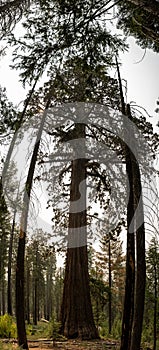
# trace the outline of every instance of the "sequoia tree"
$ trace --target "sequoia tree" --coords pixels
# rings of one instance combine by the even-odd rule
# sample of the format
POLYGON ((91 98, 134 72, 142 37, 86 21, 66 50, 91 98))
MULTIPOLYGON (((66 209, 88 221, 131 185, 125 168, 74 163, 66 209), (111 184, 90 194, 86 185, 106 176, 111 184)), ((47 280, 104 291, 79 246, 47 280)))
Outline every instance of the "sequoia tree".
MULTIPOLYGON (((113 66, 113 53, 117 48, 124 47, 121 40, 111 35, 107 29, 101 26, 100 17, 100 7, 98 1, 92 6, 89 1, 80 3, 64 2, 56 1, 56 7, 54 2, 49 3, 49 13, 48 10, 48 3, 42 5, 44 7, 35 14, 34 19, 30 16, 25 24, 26 33, 24 43, 22 38, 20 41, 23 54, 20 53, 20 63, 15 64, 15 67, 19 66, 23 70, 22 77, 24 82, 33 78, 39 71, 36 62, 40 62, 40 70, 46 68, 49 74, 50 80, 45 86, 45 93, 52 85, 51 92, 52 103, 59 103, 71 101, 88 102, 116 101, 118 100, 114 92, 118 90, 114 80, 107 73, 107 65, 113 66), (41 36, 42 44, 37 40, 37 34, 41 36), (57 59, 63 64, 58 69, 57 59), (31 27, 36 29, 30 33, 31 27), (32 39, 35 44, 30 46, 32 39), (29 54, 25 47, 29 48, 29 54), (52 38, 56 40, 53 44, 52 38), (99 18, 96 16, 99 11, 99 18), (102 53, 106 50, 105 54, 102 53)), ((81 231, 84 243, 76 246, 72 245, 68 246, 66 266, 66 274, 64 286, 64 291, 61 316, 62 326, 61 330, 67 337, 95 338, 99 336, 94 324, 91 306, 88 271, 86 233, 86 211, 84 210, 78 213, 70 212, 69 217, 69 223, 68 236, 69 238, 77 228, 79 239, 81 231)), ((86 178, 86 160, 81 158, 72 161, 72 169, 70 193, 71 202, 79 199, 79 184, 86 178)), ((18 291, 21 284, 18 276, 17 283, 17 316, 19 321, 25 316, 18 313, 20 303, 22 304, 22 299, 18 298, 18 291)), ((75 123, 73 130, 76 134, 84 133, 84 126, 75 123)), ((25 240, 25 230, 23 229, 19 243, 25 240)), ((19 260, 18 265, 19 268, 24 263, 19 260)), ((42 89, 37 99, 42 96, 42 89)), ((18 254, 19 258, 21 249, 19 247, 18 254)), ((51 134, 51 129, 47 131, 51 134)), ((16 45, 16 37, 14 42, 16 45)), ((18 59, 18 52, 16 56, 18 59)))

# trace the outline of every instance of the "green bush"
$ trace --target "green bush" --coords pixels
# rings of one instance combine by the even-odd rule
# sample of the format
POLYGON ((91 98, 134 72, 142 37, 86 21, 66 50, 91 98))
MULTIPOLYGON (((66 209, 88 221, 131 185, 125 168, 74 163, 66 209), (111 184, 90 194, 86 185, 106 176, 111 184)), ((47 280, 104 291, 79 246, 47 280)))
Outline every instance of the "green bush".
POLYGON ((61 326, 60 322, 57 321, 55 316, 53 314, 53 316, 49 324, 49 336, 54 340, 58 339, 60 335, 59 334, 60 326, 61 326))
POLYGON ((35 335, 35 334, 37 331, 37 326, 35 326, 31 324, 29 324, 28 326, 27 324, 26 331, 27 335, 35 335))
POLYGON ((6 314, 2 316, 0 316, 0 338, 15 338, 16 336, 16 325, 13 321, 12 317, 7 314, 6 314))
POLYGON ((101 322, 99 329, 98 327, 100 337, 105 338, 107 338, 109 335, 108 326, 108 322, 106 319, 105 321, 101 322))

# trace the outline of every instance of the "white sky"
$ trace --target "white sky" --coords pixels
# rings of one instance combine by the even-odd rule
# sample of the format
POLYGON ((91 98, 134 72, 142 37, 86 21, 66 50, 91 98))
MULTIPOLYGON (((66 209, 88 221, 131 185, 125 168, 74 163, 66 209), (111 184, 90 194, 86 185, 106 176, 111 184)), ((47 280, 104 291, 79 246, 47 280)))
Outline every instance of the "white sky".
MULTIPOLYGON (((153 116, 153 119, 149 119, 154 126, 156 125, 157 121, 159 121, 159 116, 154 112, 156 107, 156 102, 159 97, 159 54, 155 53, 151 50, 147 49, 146 52, 137 45, 135 44, 135 40, 131 37, 128 41, 130 45, 129 53, 128 51, 121 55, 121 59, 122 65, 121 72, 122 78, 127 79, 128 98, 128 102, 133 101, 138 105, 142 106, 147 110, 149 114, 153 116), (144 57, 142 61, 143 55, 144 57)), ((157 127, 155 130, 157 131, 157 127)))

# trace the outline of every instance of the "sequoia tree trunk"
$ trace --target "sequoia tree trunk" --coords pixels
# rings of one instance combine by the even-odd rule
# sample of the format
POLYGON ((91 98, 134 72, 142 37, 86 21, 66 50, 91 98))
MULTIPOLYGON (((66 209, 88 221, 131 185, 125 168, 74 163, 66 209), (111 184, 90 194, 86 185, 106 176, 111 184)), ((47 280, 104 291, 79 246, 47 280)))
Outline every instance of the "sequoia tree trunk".
MULTIPOLYGON (((65 274, 63 295, 61 311, 61 333, 68 338, 94 339, 99 338, 98 332, 95 326, 92 309, 90 294, 88 267, 87 240, 87 231, 86 224, 87 226, 86 211, 86 186, 85 182, 86 178, 86 158, 79 158, 72 161, 71 187, 70 188, 70 209, 69 218, 68 239, 68 243, 65 274), (82 194, 80 191, 80 187, 81 182, 83 187, 82 194), (80 199, 80 206, 76 205, 80 199), (79 211, 79 206, 82 209, 79 211)), ((75 127, 79 138, 85 138, 85 126, 77 123, 75 127)))

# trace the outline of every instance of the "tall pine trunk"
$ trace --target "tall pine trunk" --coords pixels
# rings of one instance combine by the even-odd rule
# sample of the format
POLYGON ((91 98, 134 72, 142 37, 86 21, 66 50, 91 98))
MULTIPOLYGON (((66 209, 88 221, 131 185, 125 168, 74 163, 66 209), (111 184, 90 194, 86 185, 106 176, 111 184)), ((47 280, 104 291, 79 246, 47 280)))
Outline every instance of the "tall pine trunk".
POLYGON ((120 350, 129 350, 131 341, 131 334, 133 321, 134 309, 134 299, 135 277, 135 247, 134 232, 130 233, 129 230, 130 225, 134 216, 134 198, 133 187, 132 170, 132 166, 130 153, 127 146, 126 148, 126 170, 128 178, 129 184, 129 199, 127 207, 127 241, 126 264, 126 275, 125 290, 124 307, 122 324, 122 328, 121 345, 120 350))
MULTIPOLYGON (((9 148, 5 161, 3 169, 1 178, 3 187, 5 188, 6 180, 6 176, 10 162, 14 147, 17 139, 17 135, 18 131, 22 125, 24 121, 25 114, 26 112, 32 96, 34 92, 38 79, 39 78, 37 78, 34 83, 32 88, 25 102, 23 111, 22 112, 19 120, 18 121, 16 129, 10 144, 9 148)), ((8 305, 8 309, 7 307, 8 314, 12 315, 12 308, 11 289, 11 269, 12 251, 13 241, 15 222, 16 208, 15 208, 13 221, 11 231, 9 247, 9 251, 8 270, 8 289, 7 293, 8 305)))
MULTIPOLYGON (((126 274, 125 289, 124 306, 122 324, 122 328, 121 343, 120 350, 130 350, 131 340, 131 336, 133 320, 134 312, 134 299, 135 277, 135 234, 134 236, 135 230, 135 226, 133 227, 134 231, 130 233, 129 228, 132 223, 134 216, 134 194, 132 160, 132 153, 126 143, 123 149, 125 153, 126 172, 128 180, 129 186, 129 197, 127 207, 127 241, 126 264, 126 274)), ((116 62, 118 75, 120 95, 121 101, 121 111, 125 118, 125 125, 127 122, 127 116, 123 93, 119 67, 118 62, 116 57, 116 62)), ((128 126, 128 131, 124 124, 125 132, 125 136, 129 131, 129 124, 128 126)), ((132 135, 128 134, 128 139, 131 139, 132 135)))
MULTIPOLYGON (((72 161, 71 185, 70 190, 70 201, 75 203, 71 203, 71 207, 74 208, 69 214, 68 243, 65 274, 63 295, 61 311, 61 331, 66 337, 71 338, 92 339, 98 338, 98 332, 95 326, 93 317, 90 293, 88 266, 87 239, 87 231, 86 227, 87 223, 86 212, 86 187, 81 196, 79 187, 82 182, 86 180, 86 158, 79 158, 72 161), (81 207, 81 211, 76 212, 75 207, 76 206, 75 201, 80 200, 82 205, 81 207)), ((85 138, 85 126, 77 123, 75 127, 79 138, 85 138)))
MULTIPOLYGON (((16 268, 16 319, 17 323, 18 341, 18 345, 23 349, 28 349, 28 345, 27 341, 25 323, 25 312, 24 307, 25 303, 24 292, 24 263, 25 249, 26 237, 27 223, 29 207, 30 198, 33 178, 40 142, 46 115, 46 110, 42 117, 40 125, 38 132, 37 137, 32 156, 25 186, 25 191, 23 200, 23 204, 21 216, 20 229, 18 245, 17 261, 16 268)), ((49 100, 45 108, 47 109, 49 105, 49 100)))
MULTIPOLYGON (((126 274, 126 281, 125 296, 124 311, 122 329, 121 346, 120 350, 140 350, 141 337, 143 320, 145 295, 146 275, 145 248, 145 237, 144 216, 142 194, 141 176, 138 162, 130 148, 126 144, 125 148, 126 158, 126 169, 129 182, 130 191, 127 212, 127 226, 128 230, 127 239, 127 251, 126 274), (136 249, 137 267, 136 278, 135 280, 135 261, 134 238, 134 229, 136 232, 136 249), (129 232, 129 226, 133 227, 132 233, 129 232), (134 290, 134 280, 135 282, 135 293, 134 290)), ((123 94, 120 73, 118 63, 116 58, 121 100, 122 112, 128 119, 132 119, 130 108, 129 104, 126 111, 123 94)), ((136 143, 133 127, 129 127, 129 120, 126 130, 127 140, 131 141, 133 148, 138 150, 136 143)), ((127 123, 127 119, 125 119, 125 124, 127 123)))
MULTIPOLYGON (((135 293, 134 316, 132 332, 131 346, 130 350, 140 350, 141 337, 142 333, 142 329, 144 310, 145 293, 146 277, 146 270, 145 247, 145 236, 144 215, 142 193, 141 176, 138 162, 133 155, 132 158, 133 181, 134 191, 134 205, 136 213, 137 213, 136 218, 136 223, 137 227, 136 232, 136 251, 137 269, 136 274, 135 293)), ((132 117, 129 110, 128 116, 132 117)))

